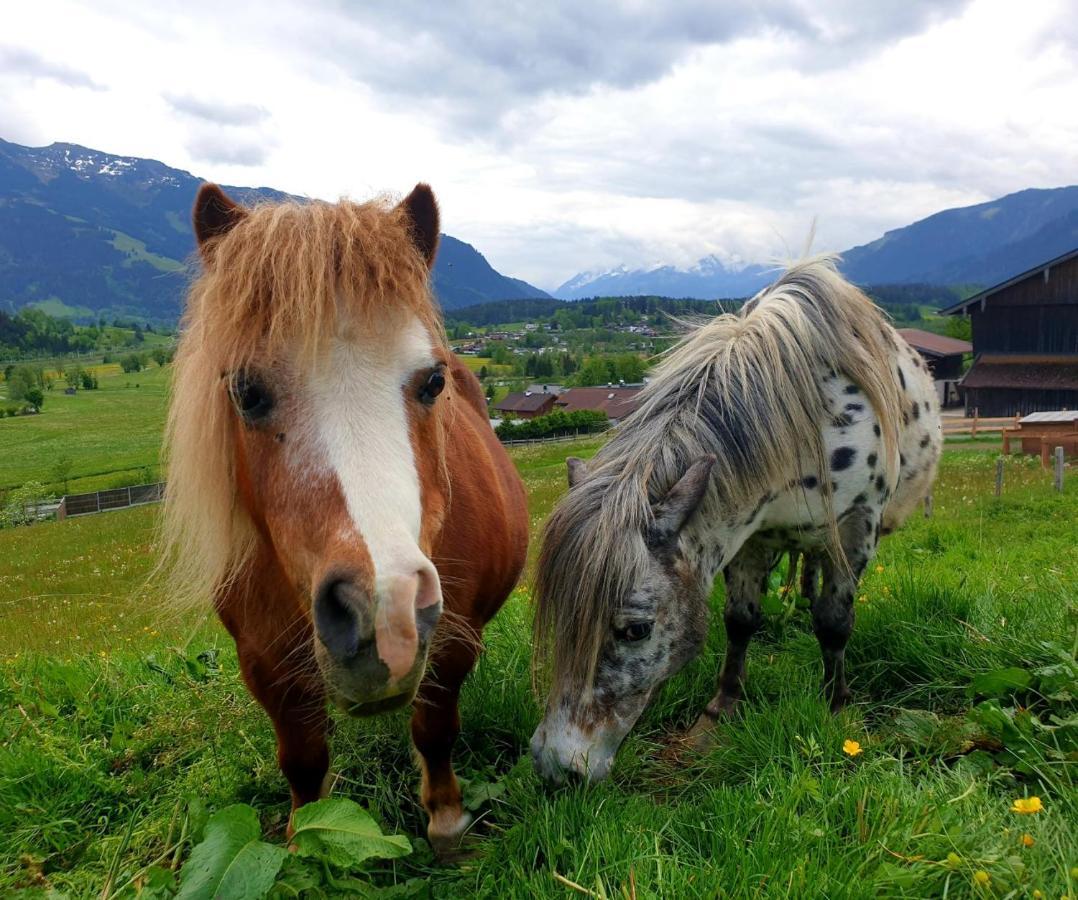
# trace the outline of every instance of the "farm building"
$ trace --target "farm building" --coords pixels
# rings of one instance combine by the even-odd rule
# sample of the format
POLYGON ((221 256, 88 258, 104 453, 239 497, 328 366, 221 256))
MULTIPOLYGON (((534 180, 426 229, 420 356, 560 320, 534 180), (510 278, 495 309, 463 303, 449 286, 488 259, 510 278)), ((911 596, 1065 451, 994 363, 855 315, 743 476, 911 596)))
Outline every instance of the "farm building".
POLYGON ((605 412, 612 423, 616 423, 624 418, 636 408, 641 387, 580 387, 570 388, 557 397, 556 404, 558 409, 570 412, 581 410, 591 410, 605 412))
POLYGON ((525 391, 535 393, 549 393, 558 396, 567 389, 562 385, 551 383, 535 383, 527 386, 525 391))
POLYGON ((943 314, 970 314, 975 362, 960 384, 964 392, 967 415, 975 411, 982 416, 1008 416, 1035 412, 1078 408, 1078 248, 942 310, 943 314))
POLYGON ((505 416, 511 416, 523 419, 535 418, 550 413, 553 409, 556 398, 554 393, 539 393, 529 391, 510 393, 495 406, 495 410, 505 416))
POLYGON ((941 404, 945 407, 959 404, 961 397, 959 385, 962 375, 964 356, 973 352, 973 345, 969 342, 939 335, 919 329, 908 328, 899 329, 899 333, 913 349, 917 350, 925 361, 934 379, 941 404))

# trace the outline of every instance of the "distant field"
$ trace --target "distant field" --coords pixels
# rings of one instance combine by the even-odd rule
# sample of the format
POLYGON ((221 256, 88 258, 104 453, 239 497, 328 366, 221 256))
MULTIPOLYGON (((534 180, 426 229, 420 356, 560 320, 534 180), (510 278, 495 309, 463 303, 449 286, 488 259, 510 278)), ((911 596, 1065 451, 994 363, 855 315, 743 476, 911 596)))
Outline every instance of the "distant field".
MULTIPOLYGON (((718 748, 702 757, 683 751, 675 740, 713 693, 716 659, 723 646, 720 582, 707 651, 663 690, 621 752, 612 778, 600 786, 544 792, 531 770, 526 744, 541 713, 529 688, 530 594, 521 586, 487 632, 485 655, 464 689, 458 767, 480 816, 473 857, 456 866, 436 866, 421 837, 424 825, 404 712, 362 722, 335 716, 335 794, 356 799, 389 831, 410 835, 414 854, 362 875, 383 888, 413 880, 397 897, 985 897, 1074 896, 1078 883, 1078 736, 1075 732, 1074 652, 1077 643, 1078 479, 1071 468, 1063 496, 1036 463, 1008 461, 1004 498, 993 498, 994 456, 974 448, 945 454, 931 520, 917 512, 904 529, 886 539, 859 593, 848 665, 856 703, 834 718, 818 697, 819 654, 805 610, 782 599, 780 573, 768 585, 766 624, 750 652, 748 698, 741 717, 723 726, 718 748), (1060 672, 1056 700, 1031 689, 986 702, 970 685, 999 667, 1060 672), (1023 817, 1010 811, 1014 799, 1034 795, 1043 800, 1043 812, 1023 817), (841 749, 852 738, 863 748, 855 759, 841 749)), ((133 896, 148 865, 177 866, 187 858, 208 812, 240 801, 254 806, 271 841, 283 843, 288 791, 276 765, 272 729, 241 683, 231 642, 215 622, 168 612, 167 599, 147 584, 158 507, 154 506, 0 532, 0 894, 62 892, 72 897, 133 896)), ((602 438, 577 443, 516 447, 511 451, 528 489, 533 536, 565 487, 565 455, 591 456, 602 438)))
POLYGON ((478 373, 481 369, 485 367, 490 375, 502 375, 512 373, 512 366, 501 364, 496 364, 488 357, 481 357, 466 355, 460 355, 458 358, 472 371, 478 373))
POLYGON ((35 479, 58 489, 51 470, 56 460, 65 454, 73 461, 69 492, 97 490, 136 482, 146 469, 152 481, 158 477, 159 448, 164 422, 169 368, 156 367, 129 375, 121 372, 117 364, 93 367, 98 373, 100 388, 67 396, 60 382, 47 394, 42 414, 0 419, 0 492, 35 479))
MULTIPOLYGON (((137 482, 146 469, 153 480, 159 477, 159 446, 164 425, 170 368, 152 367, 127 376, 116 363, 82 365, 99 376, 99 390, 78 392, 76 396, 65 396, 61 380, 46 395, 44 410, 40 415, 0 419, 0 492, 33 480, 41 481, 57 493, 62 493, 61 486, 55 482, 52 468, 57 457, 66 454, 73 460, 73 473, 68 485, 71 493, 98 490, 137 482)), ((485 364, 490 372, 509 371, 511 367, 494 365, 487 357, 460 357, 476 372, 485 364)), ((5 390, 0 381, 0 406, 4 405, 5 390)))

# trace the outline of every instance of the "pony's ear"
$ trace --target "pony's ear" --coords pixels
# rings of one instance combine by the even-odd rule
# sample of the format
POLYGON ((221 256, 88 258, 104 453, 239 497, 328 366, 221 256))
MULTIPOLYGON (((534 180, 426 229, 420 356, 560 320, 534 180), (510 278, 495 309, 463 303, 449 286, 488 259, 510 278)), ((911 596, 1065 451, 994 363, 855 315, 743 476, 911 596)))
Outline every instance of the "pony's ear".
POLYGON ((438 247, 440 222, 438 206, 432 190, 428 184, 419 182, 401 204, 411 223, 411 231, 414 242, 426 261, 429 269, 433 267, 438 247))
POLYGON ((204 183, 200 188, 193 207, 193 228, 200 249, 205 259, 209 258, 209 246, 211 241, 225 234, 246 217, 247 213, 245 209, 233 201, 216 184, 204 183))
POLYGON ((655 521, 650 537, 653 543, 667 543, 675 538, 701 503, 708 487, 711 471, 716 461, 716 456, 708 454, 697 458, 662 500, 653 506, 655 521))
POLYGON ((587 468, 586 463, 582 459, 570 456, 566 458, 568 483, 571 489, 583 481, 587 474, 587 468))

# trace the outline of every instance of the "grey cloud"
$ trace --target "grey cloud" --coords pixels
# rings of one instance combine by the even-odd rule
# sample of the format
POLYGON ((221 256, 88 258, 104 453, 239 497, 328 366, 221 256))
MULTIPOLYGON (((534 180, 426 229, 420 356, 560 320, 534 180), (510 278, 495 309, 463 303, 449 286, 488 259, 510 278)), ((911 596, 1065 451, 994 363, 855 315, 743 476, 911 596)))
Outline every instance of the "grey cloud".
POLYGON ((228 126, 246 126, 257 125, 270 117, 269 110, 255 104, 218 102, 201 99, 188 95, 166 93, 163 98, 177 112, 211 123, 228 126))
POLYGON ((29 78, 51 80, 74 87, 86 88, 101 92, 107 88, 92 79, 87 73, 69 66, 49 60, 31 50, 14 47, 0 47, 0 71, 6 71, 29 78))
POLYGON ((197 160, 209 163, 245 166, 257 166, 265 163, 272 147, 265 141, 255 139, 241 138, 226 133, 218 132, 197 135, 187 142, 186 147, 189 153, 197 160))
POLYGON ((924 29, 930 22, 956 14, 969 0, 884 0, 867 4, 859 0, 840 0, 825 7, 788 0, 738 0, 721 4, 699 0, 677 3, 628 5, 612 2, 519 3, 510 8, 477 0, 460 4, 429 4, 416 0, 364 4, 362 16, 352 16, 344 3, 333 3, 303 25, 324 44, 325 53, 353 77, 385 93, 445 115, 464 128, 489 133, 518 104, 549 94, 584 94, 598 86, 633 88, 660 79, 696 48, 731 42, 737 38, 777 34, 792 37, 798 48, 799 60, 810 66, 844 65, 850 58, 924 29))

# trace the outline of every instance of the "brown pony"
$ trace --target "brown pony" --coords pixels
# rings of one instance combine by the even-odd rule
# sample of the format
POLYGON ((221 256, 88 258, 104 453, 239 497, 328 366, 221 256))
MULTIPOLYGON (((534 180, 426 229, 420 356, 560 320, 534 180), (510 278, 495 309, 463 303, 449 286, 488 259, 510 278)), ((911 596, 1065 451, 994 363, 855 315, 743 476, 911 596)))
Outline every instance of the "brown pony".
POLYGON ((479 383, 449 350, 428 282, 439 239, 439 214, 431 189, 421 183, 401 204, 292 202, 240 208, 213 184, 201 187, 192 213, 204 269, 190 290, 176 362, 167 436, 169 467, 163 539, 175 594, 183 602, 211 601, 236 644, 243 677, 276 728, 279 764, 291 787, 293 810, 328 790, 327 699, 361 717, 415 702, 410 730, 423 767, 421 800, 429 815, 428 837, 439 852, 453 850, 469 824, 449 756, 459 731, 458 693, 479 652, 481 632, 515 585, 525 559, 528 523, 523 484, 490 427, 479 383))

